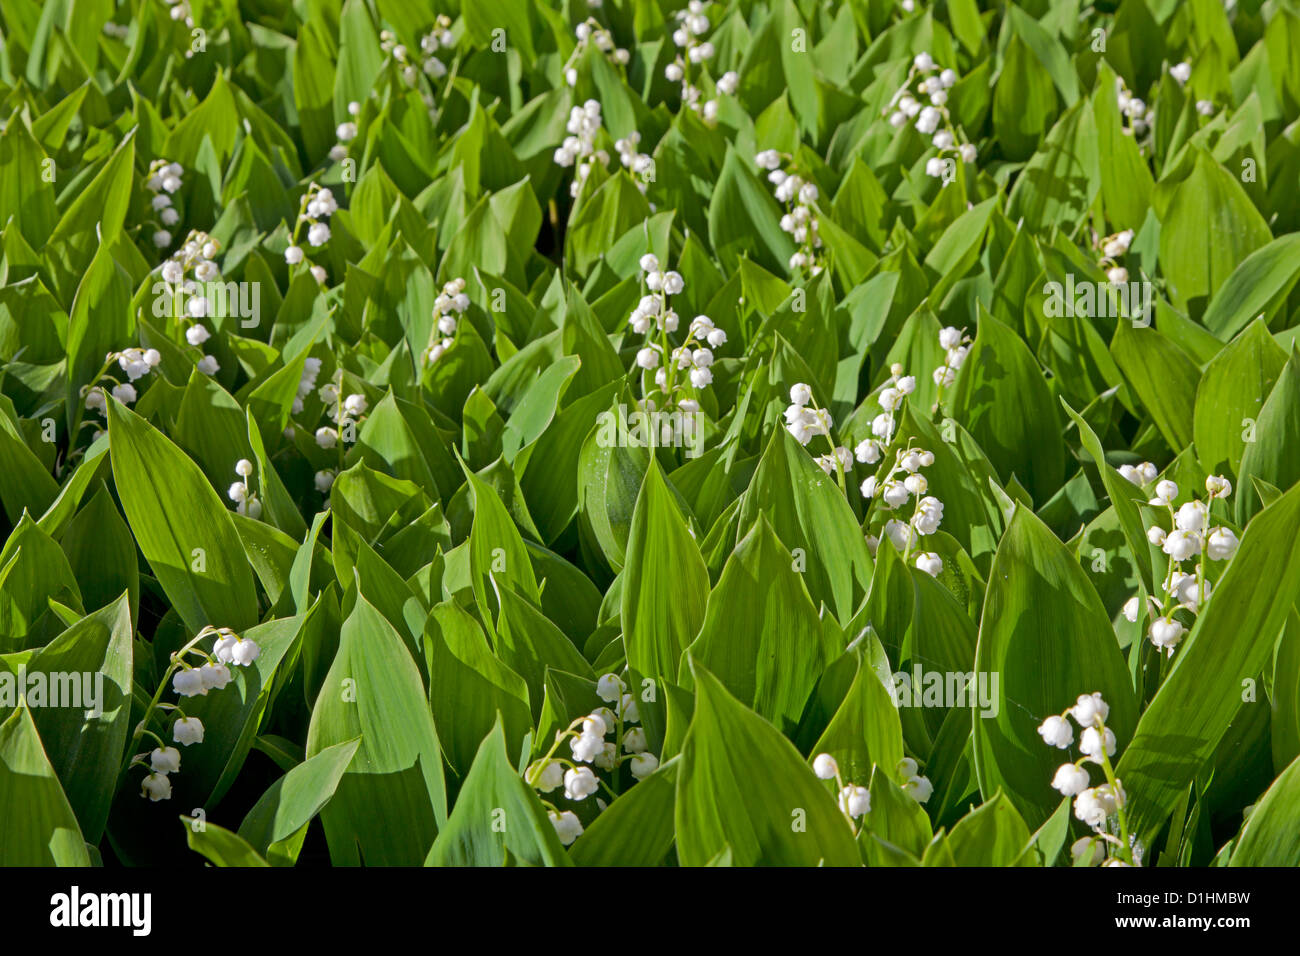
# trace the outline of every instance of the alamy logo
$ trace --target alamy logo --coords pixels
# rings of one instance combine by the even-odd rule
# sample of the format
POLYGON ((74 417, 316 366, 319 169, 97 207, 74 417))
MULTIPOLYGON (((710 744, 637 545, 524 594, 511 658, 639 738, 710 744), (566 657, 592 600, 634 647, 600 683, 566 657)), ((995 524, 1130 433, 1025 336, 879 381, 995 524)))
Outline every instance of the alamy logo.
POLYGON ((981 717, 996 717, 999 711, 998 695, 999 677, 998 672, 953 672, 925 671, 917 663, 910 674, 904 670, 892 674, 891 694, 897 707, 972 707, 978 709, 981 717))
POLYGON ((0 672, 0 709, 16 707, 20 697, 25 697, 27 705, 34 708, 68 708, 85 709, 89 718, 99 717, 103 712, 103 672, 40 671, 28 672, 25 665, 19 665, 16 671, 0 672))
POLYGON ((194 318, 225 316, 239 317, 242 328, 256 328, 260 323, 260 282, 229 282, 188 280, 174 286, 164 281, 155 282, 151 290, 153 297, 153 315, 157 318, 187 314, 194 318))
POLYGON ((1071 272, 1065 276, 1065 283, 1050 281, 1044 285, 1042 292, 1046 299, 1044 310, 1046 317, 1127 317, 1133 320, 1134 325, 1144 327, 1151 324, 1150 310, 1154 300, 1154 285, 1147 281, 1139 281, 1118 283, 1085 281, 1076 283, 1071 272))
POLYGON ((82 893, 75 884, 68 893, 56 893, 51 898, 50 925, 57 928, 102 927, 131 927, 134 936, 148 936, 151 931, 151 894, 146 892, 122 893, 82 893))
POLYGON ((697 457, 703 450, 703 433, 699 425, 698 412, 677 409, 672 411, 629 409, 625 404, 619 404, 616 409, 603 411, 597 417, 597 442, 600 447, 685 447, 687 457, 697 457))

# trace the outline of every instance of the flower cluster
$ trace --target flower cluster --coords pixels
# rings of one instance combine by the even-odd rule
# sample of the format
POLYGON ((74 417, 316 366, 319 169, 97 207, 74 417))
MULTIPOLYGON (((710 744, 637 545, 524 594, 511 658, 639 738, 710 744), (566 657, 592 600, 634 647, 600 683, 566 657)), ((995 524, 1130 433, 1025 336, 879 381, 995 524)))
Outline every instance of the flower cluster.
MULTIPOLYGON (((1221 475, 1206 478, 1207 501, 1191 499, 1175 507, 1180 492, 1176 483, 1167 479, 1156 482, 1157 470, 1153 463, 1143 462, 1136 466, 1122 465, 1119 470, 1123 477, 1145 489, 1155 482, 1149 506, 1167 509, 1171 524, 1170 530, 1155 523, 1147 529, 1148 541, 1162 550, 1169 558, 1160 598, 1149 597, 1146 609, 1151 619, 1147 638, 1170 657, 1187 632, 1187 626, 1175 616, 1180 612, 1188 619, 1195 618, 1211 595, 1212 585, 1206 578, 1206 562, 1226 561, 1236 553, 1239 543, 1237 536, 1229 527, 1210 527, 1210 501, 1227 499, 1232 490, 1231 482, 1221 475), (1197 561, 1190 571, 1183 566, 1187 561, 1197 561)), ((1137 622, 1144 611, 1139 596, 1134 596, 1124 604, 1123 613, 1130 622, 1137 622)))
MULTIPOLYGON (((896 450, 894 463, 882 480, 874 475, 867 478, 860 488, 862 495, 878 504, 881 512, 894 512, 913 500, 913 513, 906 522, 893 517, 883 519, 882 533, 903 556, 905 561, 910 559, 920 537, 933 534, 938 530, 943 518, 944 504, 939 498, 928 494, 928 481, 920 470, 933 464, 934 456, 932 452, 915 446, 896 450)), ((920 552, 915 557, 914 566, 934 577, 943 571, 942 558, 935 552, 920 552)), ((879 539, 875 538, 870 544, 877 547, 879 539)))
POLYGON ((457 277, 448 281, 436 298, 432 311, 434 325, 431 330, 429 343, 423 354, 425 363, 430 365, 438 361, 454 343, 454 336, 458 327, 457 315, 462 314, 469 308, 470 300, 465 291, 466 283, 463 278, 457 277))
POLYGON ((261 502, 249 486, 248 479, 253 473, 254 467, 251 461, 247 459, 240 459, 235 466, 235 471, 240 480, 233 483, 228 490, 228 498, 236 504, 237 513, 256 519, 260 518, 262 511, 262 506, 261 502))
POLYGON ((651 155, 639 152, 638 148, 641 141, 640 133, 634 130, 625 137, 615 141, 615 148, 619 155, 621 163, 633 173, 636 186, 643 194, 647 191, 648 183, 654 180, 655 163, 651 155))
POLYGON ((943 390, 955 382, 957 373, 968 355, 973 340, 965 333, 965 329, 959 329, 950 326, 942 329, 939 334, 939 342, 945 353, 944 363, 933 371, 932 377, 939 390, 936 408, 942 401, 943 390))
POLYGON ((292 414, 300 414, 304 409, 304 400, 316 389, 316 381, 322 366, 321 359, 309 356, 304 361, 304 366, 292 407, 292 414))
MULTIPOLYGON (((702 101, 703 93, 692 77, 692 68, 711 60, 716 52, 714 45, 703 37, 712 26, 706 12, 710 4, 707 0, 690 0, 686 9, 678 11, 676 15, 679 25, 672 35, 673 42, 679 51, 672 62, 665 67, 665 77, 672 82, 680 82, 682 102, 687 108, 699 114, 707 125, 716 125, 719 104, 716 98, 702 101)), ((721 95, 734 95, 739 85, 739 75, 734 71, 728 71, 715 81, 715 91, 721 95)))
POLYGON ((1122 78, 1118 75, 1115 82, 1117 102, 1122 118, 1122 130, 1125 135, 1130 135, 1140 140, 1154 127, 1155 117, 1155 107, 1150 107, 1141 99, 1133 95, 1122 78))
POLYGON ((1101 253, 1101 257, 1098 263, 1099 267, 1105 271, 1109 282, 1116 284, 1127 283, 1129 276, 1127 269, 1120 265, 1117 261, 1128 252, 1135 235, 1133 230, 1129 229, 1099 239, 1097 245, 1101 253))
POLYGON ((658 341, 651 339, 636 353, 635 367, 655 372, 654 382, 670 404, 675 404, 684 411, 699 411, 698 400, 679 396, 687 383, 697 391, 708 387, 713 381, 714 350, 727 342, 726 332, 716 327, 708 316, 698 315, 689 324, 685 341, 673 348, 669 336, 679 328, 679 318, 668 299, 684 290, 684 278, 677 272, 664 269, 655 254, 647 253, 640 258, 644 294, 628 318, 634 334, 656 336, 658 341))
POLYGON ((440 14, 436 17, 433 29, 421 38, 420 43, 421 50, 425 57, 421 65, 422 71, 431 78, 438 79, 446 75, 447 67, 436 54, 443 50, 450 50, 457 44, 450 28, 453 22, 446 14, 440 14))
MULTIPOLYGON (((820 753, 813 759, 813 772, 821 780, 835 780, 838 806, 856 833, 857 827, 854 821, 871 812, 871 800, 869 788, 860 785, 846 784, 842 779, 837 761, 830 753, 820 753)), ((903 758, 896 769, 898 775, 904 782, 901 789, 919 803, 925 803, 933 793, 933 787, 929 779, 919 774, 917 762, 911 758, 903 758)))
MULTIPOLYGON (((329 241, 331 233, 327 220, 339 208, 331 190, 313 182, 300 200, 300 211, 296 221, 290 244, 284 251, 285 262, 292 267, 306 261, 305 251, 299 244, 299 235, 303 226, 307 226, 307 243, 314 248, 319 248, 329 241)), ((324 284, 328 278, 324 267, 312 264, 310 268, 313 276, 319 283, 324 284)))
POLYGON ((431 32, 420 39, 420 46, 424 57, 417 66, 417 59, 405 45, 400 43, 394 33, 386 29, 380 32, 380 47, 408 87, 416 87, 421 71, 435 80, 447 74, 447 67, 435 54, 441 49, 449 49, 455 46, 455 39, 450 30, 451 20, 445 15, 439 15, 431 32))
POLYGON ((180 22, 183 21, 187 27, 194 27, 194 22, 189 3, 185 0, 165 0, 170 8, 169 15, 172 20, 180 22))
POLYGON ((350 393, 344 396, 342 386, 342 370, 336 374, 336 382, 330 382, 320 388, 318 394, 325 407, 328 416, 335 426, 320 426, 315 433, 315 441, 320 448, 328 450, 338 446, 342 452, 342 446, 356 441, 356 425, 361 422, 369 404, 362 393, 350 393))
POLYGON ((1111 760, 1117 750, 1115 734, 1105 723, 1109 715, 1109 706, 1098 692, 1077 697, 1076 703, 1061 714, 1047 717, 1037 729, 1045 744, 1058 749, 1068 749, 1075 741, 1071 717, 1080 727, 1078 747, 1081 757, 1074 762, 1062 764, 1055 773, 1051 786, 1063 795, 1074 798, 1074 816, 1094 830, 1097 835, 1080 842, 1071 849, 1076 859, 1085 853, 1094 853, 1097 840, 1104 841, 1114 849, 1121 864, 1131 865, 1135 850, 1129 839, 1124 813, 1126 796, 1120 781, 1116 778, 1111 760), (1086 763, 1098 764, 1102 769, 1107 782, 1093 787, 1086 763), (1112 817, 1118 818, 1118 837, 1108 825, 1112 817))
MULTIPOLYGON (((603 784, 593 769, 613 771, 626 762, 633 778, 640 781, 658 769, 658 758, 648 751, 646 732, 639 726, 639 713, 635 698, 616 674, 608 673, 599 678, 596 689, 599 697, 614 708, 602 707, 573 721, 565 730, 557 732, 554 743, 546 755, 532 763, 525 772, 525 780, 541 793, 549 793, 562 787, 564 798, 579 803, 595 793, 603 784), (556 752, 566 739, 569 743, 572 760, 556 756, 556 752), (615 736, 612 741, 606 739, 611 733, 615 736)), ((547 802, 549 817, 562 843, 567 846, 582 834, 583 826, 573 811, 561 811, 547 802)), ((603 809, 605 804, 598 799, 597 803, 603 809)))
POLYGON ((164 248, 171 244, 172 236, 170 230, 179 220, 179 214, 173 205, 172 195, 182 187, 183 168, 177 163, 156 159, 150 165, 146 188, 152 193, 151 208, 158 216, 162 228, 154 232, 152 239, 157 248, 164 248))
POLYGON ((789 234, 800 247, 789 259, 789 268, 796 272, 806 268, 814 276, 821 272, 822 266, 818 258, 818 252, 822 247, 816 204, 819 198, 818 186, 799 175, 792 156, 768 148, 755 156, 755 162, 759 167, 768 171, 768 181, 774 185, 775 198, 784 204, 786 210, 780 221, 781 229, 789 234))
POLYGON ((609 163, 607 152, 595 149, 595 142, 603 127, 600 103, 593 99, 572 108, 565 128, 569 134, 554 154, 554 161, 562 167, 575 166, 574 180, 570 185, 570 196, 576 198, 590 173, 592 162, 599 161, 603 167, 609 163))
POLYGON ((630 62, 630 54, 628 50, 617 46, 612 33, 592 17, 576 25, 575 32, 577 43, 574 50, 564 68, 565 83, 571 87, 576 86, 578 75, 577 69, 573 64, 582 57, 589 46, 593 46, 605 54, 608 59, 617 66, 624 67, 630 62))
POLYGON ((358 130, 355 119, 360 113, 361 105, 356 101, 350 101, 347 108, 349 115, 354 118, 337 125, 336 134, 338 142, 330 149, 329 154, 330 159, 335 162, 340 162, 348 156, 349 148, 348 144, 352 142, 358 134, 358 130))
POLYGON ((959 78, 953 69, 940 69, 928 52, 916 54, 904 83, 894 94, 885 110, 891 126, 898 129, 911 122, 918 132, 931 138, 931 144, 939 153, 927 161, 925 169, 927 175, 938 178, 943 177, 949 164, 957 159, 965 163, 973 163, 979 155, 976 146, 966 140, 963 129, 954 125, 947 106, 949 90, 959 78))
MULTIPOLYGON (((185 328, 185 336, 189 345, 200 349, 211 337, 211 331, 199 320, 212 317, 218 306, 211 296, 216 295, 224 300, 225 294, 221 271, 215 260, 221 245, 207 233, 195 230, 190 232, 181 248, 161 266, 161 277, 167 285, 172 304, 172 314, 185 328)), ((200 372, 211 376, 220 370, 220 364, 213 354, 201 354, 196 366, 200 372)))
POLYGON ((796 383, 789 391, 790 402, 784 413, 785 427, 800 445, 807 446, 815 436, 825 436, 832 445, 832 451, 826 462, 833 467, 838 463, 851 462, 851 455, 846 460, 847 449, 835 446, 830 431, 834 423, 829 411, 818 406, 814 398, 811 387, 805 383, 796 383))
POLYGON ((108 354, 104 365, 94 380, 94 384, 82 387, 85 409, 106 415, 107 404, 103 388, 98 386, 99 382, 106 378, 113 383, 110 394, 118 401, 129 405, 136 401, 138 394, 133 383, 156 368, 161 360, 159 350, 131 347, 118 352, 112 352, 108 354), (115 376, 108 374, 108 370, 115 361, 129 379, 123 383, 115 376))
MULTIPOLYGON (((172 689, 181 697, 206 696, 210 690, 222 690, 233 679, 230 666, 243 667, 253 663, 260 655, 260 647, 251 639, 241 637, 230 629, 207 626, 179 651, 173 654, 162 683, 165 688, 167 675, 172 675, 172 689), (215 637, 211 655, 198 646, 200 641, 209 636, 215 637), (187 659, 192 656, 203 661, 197 668, 187 659)), ((137 727, 131 742, 131 749, 145 735, 152 737, 159 745, 150 752, 134 754, 127 767, 146 766, 151 770, 142 780, 141 796, 156 802, 170 798, 173 793, 169 775, 180 771, 180 751, 146 728, 155 709, 173 714, 172 741, 186 747, 203 742, 205 729, 199 718, 187 716, 179 705, 161 703, 156 695, 137 727)))

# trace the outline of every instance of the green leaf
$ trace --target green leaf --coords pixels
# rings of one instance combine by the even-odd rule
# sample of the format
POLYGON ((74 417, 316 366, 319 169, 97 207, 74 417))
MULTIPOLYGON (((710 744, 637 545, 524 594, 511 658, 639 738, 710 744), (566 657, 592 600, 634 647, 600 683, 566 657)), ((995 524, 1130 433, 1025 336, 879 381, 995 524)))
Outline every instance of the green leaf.
POLYGON ((1300 487, 1295 487, 1257 515, 1246 528, 1238 551, 1216 584, 1214 593, 1176 654, 1173 665, 1138 724, 1131 743, 1124 749, 1116 771, 1130 799, 1129 828, 1148 846, 1186 788, 1206 764, 1242 706, 1242 682, 1260 674, 1300 586, 1300 487), (1270 585, 1262 590, 1258 583, 1266 579, 1270 585))
POLYGON ((532 727, 529 688, 525 681, 493 654, 477 622, 455 603, 447 602, 435 607, 429 616, 424 633, 424 646, 429 676, 429 699, 435 725, 443 727, 442 740, 448 764, 462 777, 467 774, 481 743, 500 716, 507 749, 515 753, 532 727))
POLYGON ((1059 796, 1049 786, 1063 754, 1045 744, 1036 729, 1048 715, 1063 713, 1080 695, 1100 692, 1111 707, 1107 727, 1113 729, 1122 750, 1137 720, 1137 702, 1108 616, 1092 584, 1071 553, 1032 512, 1018 505, 994 557, 982 613, 975 663, 976 674, 998 675, 997 714, 974 719, 975 760, 981 791, 989 799, 1000 787, 1030 825, 1039 826, 1056 808, 1059 796))
POLYGON ((179 449, 144 420, 115 400, 110 398, 108 416, 114 482, 133 533, 156 578, 192 634, 211 624, 241 631, 257 621, 257 601, 254 583, 241 543, 228 512, 198 467, 179 449))
POLYGON ((1296 759, 1273 783, 1255 806, 1239 836, 1228 863, 1230 867, 1253 866, 1292 867, 1300 866, 1300 832, 1294 824, 1300 809, 1300 758, 1296 759))
POLYGON ((47 757, 25 699, 0 726, 0 864, 7 866, 91 866, 89 856, 73 810, 47 757))
POLYGON ((838 622, 847 623, 862 600, 871 577, 872 560, 858 522, 834 480, 826 475, 783 426, 774 430, 741 502, 738 517, 738 529, 751 529, 761 511, 767 515, 778 538, 793 553, 799 548, 805 560, 804 580, 813 601, 826 605, 838 622))
POLYGON ((419 865, 447 817, 440 747, 418 670, 399 635, 376 608, 359 595, 341 630, 339 649, 317 696, 308 731, 306 752, 308 759, 339 743, 361 737, 361 744, 322 817, 334 865, 419 865))
MULTIPOLYGON (((805 703, 823 670, 840 649, 829 643, 791 555, 778 539, 765 515, 761 511, 755 525, 737 544, 711 594, 698 636, 690 646, 690 656, 710 670, 730 693, 787 733, 797 725, 805 703)), ((630 579, 624 582, 624 600, 628 599, 630 579)), ((649 673, 634 665, 640 673, 649 673)))
POLYGON ((499 721, 484 739, 458 797, 453 811, 424 861, 427 866, 501 866, 508 857, 530 866, 566 866, 570 863, 544 807, 534 791, 511 765, 506 750, 503 731, 499 721))
POLYGON ((295 838, 329 801, 358 749, 361 740, 355 739, 326 748, 299 764, 275 781, 246 815, 239 828, 238 835, 274 865, 292 865, 296 860, 302 837, 295 838))
POLYGON ((708 572, 695 541, 668 488, 657 463, 652 458, 636 502, 627 547, 627 563, 623 572, 621 615, 628 665, 639 674, 657 681, 676 680, 682 651, 693 641, 704 619, 709 587, 708 572))
POLYGON ((977 337, 958 375, 951 399, 952 414, 976 440, 1004 481, 1015 475, 1038 503, 1045 503, 1065 480, 1065 466, 1061 427, 1054 402, 1038 364, 1018 335, 993 317, 981 305, 977 337))
POLYGON ((701 666, 692 665, 697 692, 694 713, 681 751, 675 812, 678 856, 683 866, 703 866, 729 846, 736 865, 815 866, 858 866, 860 859, 849 824, 826 787, 813 774, 790 742, 773 726, 734 699, 714 676, 701 666))

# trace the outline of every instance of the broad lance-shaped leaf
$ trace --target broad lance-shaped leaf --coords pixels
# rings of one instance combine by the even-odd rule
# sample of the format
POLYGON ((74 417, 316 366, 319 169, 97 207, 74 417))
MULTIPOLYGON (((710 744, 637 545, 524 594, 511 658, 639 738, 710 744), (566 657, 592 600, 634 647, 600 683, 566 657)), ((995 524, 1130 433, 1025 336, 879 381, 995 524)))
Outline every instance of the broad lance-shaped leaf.
POLYGON ((667 856, 673 845, 676 784, 681 761, 674 757, 663 764, 653 773, 622 794, 589 825, 570 851, 570 858, 579 867, 614 866, 657 866, 667 856))
POLYGON ((794 553, 797 548, 804 560, 804 582, 813 601, 827 606, 841 626, 852 618, 871 580, 872 560, 857 520, 834 479, 827 476, 784 427, 776 427, 739 505, 738 536, 752 527, 760 511, 766 513, 779 540, 794 553))
MULTIPOLYGON (((900 715, 891 688, 887 688, 872 665, 863 647, 858 644, 848 652, 857 663, 857 672, 843 700, 826 729, 812 749, 811 754, 829 753, 836 761, 846 782, 851 781, 864 785, 871 779, 873 764, 887 775, 893 775, 904 754, 900 715)), ((883 657, 883 651, 874 635, 870 635, 876 654, 883 657)))
POLYGON ((244 638, 254 640, 260 648, 259 656, 252 664, 238 669, 238 674, 220 693, 214 692, 185 700, 185 714, 201 719, 206 729, 204 745, 186 749, 183 771, 174 782, 175 797, 183 802, 196 801, 192 806, 211 806, 226 792, 236 779, 250 748, 263 715, 270 705, 280 664, 293 650, 306 621, 313 614, 272 620, 241 632, 244 638))
POLYGON ((830 645, 788 549, 779 540, 763 513, 735 548, 709 598, 703 625, 689 652, 691 657, 710 670, 731 693, 780 728, 791 732, 797 725, 807 699, 822 672, 840 648, 830 645))
POLYGON ((974 671, 998 678, 995 716, 974 715, 974 751, 980 790, 988 799, 1001 787, 1031 827, 1043 823, 1058 806, 1058 794, 1049 786, 1063 754, 1043 742, 1036 729, 1048 715, 1062 713, 1079 695, 1100 692, 1110 706, 1109 724, 1122 749, 1136 723, 1137 705, 1126 666, 1109 619, 1091 582, 1071 553, 1033 513, 1018 505, 994 557, 981 618, 974 671))
POLYGON ((511 764, 506 750, 503 730, 499 721, 483 740, 451 814, 424 861, 428 866, 501 866, 508 856, 526 866, 570 866, 570 861, 538 796, 511 764))
MULTIPOLYGON (((1153 206, 1161 222, 1159 260, 1173 305, 1198 320, 1229 277, 1253 253, 1266 247, 1273 238, 1267 225, 1236 176, 1220 165, 1202 145, 1192 144, 1187 158, 1179 165, 1187 171, 1181 179, 1166 178, 1153 192, 1153 206)), ((1231 329, 1230 317, 1216 318, 1219 330, 1231 329)))
MULTIPOLYGON (((116 602, 82 619, 35 654, 26 665, 32 716, 87 841, 96 845, 103 833, 116 784, 130 716, 133 630, 127 595, 123 594, 116 602), (44 692, 52 698, 38 703, 30 686, 30 678, 39 673, 47 676, 44 692), (54 698, 71 686, 75 695, 70 699, 54 698)), ((0 715, 6 710, 0 700, 0 715)))
POLYGON ((682 866, 703 866, 729 845, 737 866, 767 865, 786 866, 858 866, 862 862, 849 825, 826 785, 817 779, 795 747, 777 729, 732 697, 717 679, 699 664, 693 664, 696 692, 694 713, 681 752, 675 812, 678 856, 682 866))
POLYGON ((492 630, 499 612, 498 594, 491 578, 497 577, 528 600, 538 604, 540 598, 536 581, 524 542, 513 520, 495 490, 461 462, 473 502, 474 517, 469 540, 469 558, 474 593, 484 625, 492 630))
POLYGON ((951 401, 952 416, 972 434, 1005 482, 1014 474, 1038 503, 1045 503, 1063 482, 1065 475, 1064 449, 1058 415, 1041 369, 1021 338, 980 306, 977 337, 958 375, 951 401))
POLYGON ((1103 447, 1096 434, 1083 418, 1062 399, 1062 404, 1077 428, 1083 449, 1092 457, 1114 509, 1126 542, 1140 572, 1142 581, 1149 593, 1155 593, 1151 552, 1138 502, 1144 500, 1140 489, 1122 476, 1106 462, 1103 447))
POLYGON ((209 624, 242 630, 257 622, 257 599, 253 577, 238 534, 225 507, 199 468, 176 446, 144 420, 114 399, 109 399, 108 418, 114 482, 133 533, 156 578, 192 635, 209 624))
POLYGON ((359 595, 341 630, 339 649, 317 697, 308 732, 306 752, 309 759, 336 744, 362 736, 361 745, 322 816, 333 862, 337 865, 420 865, 447 815, 440 747, 418 670, 400 636, 378 610, 359 595))
MULTIPOLYGON (((957 866, 1016 866, 1029 842, 1031 834, 1028 826, 1014 805, 1003 793, 997 793, 981 806, 965 816, 952 828, 947 843, 957 866)), ((1019 865, 1029 865, 1027 861, 1019 865)))
POLYGON ((90 861, 76 817, 50 764, 25 699, 0 726, 0 866, 90 866, 90 861))
POLYGON ((1292 352, 1264 403, 1254 430, 1253 441, 1247 443, 1241 461, 1235 515, 1238 525, 1244 525, 1263 505, 1251 479, 1259 478, 1278 488, 1289 488, 1300 479, 1300 349, 1293 344, 1292 352))
POLYGON ((239 828, 238 834, 274 865, 294 865, 306 833, 306 827, 328 802, 361 743, 359 738, 328 747, 294 767, 272 785, 247 814, 239 828))
POLYGON ((1149 845, 1187 787, 1206 764, 1242 705, 1241 697, 1243 681, 1255 678, 1263 669, 1300 586, 1300 488, 1295 486, 1254 518, 1246 528, 1239 547, 1186 640, 1175 652, 1172 668, 1138 724, 1131 743, 1121 751, 1117 774, 1129 796, 1129 829, 1149 845))
POLYGON ((532 727, 529 689, 523 678, 494 655, 477 621, 457 604, 449 601, 436 606, 428 616, 423 637, 424 649, 429 677, 429 699, 435 725, 443 727, 441 738, 448 764, 463 778, 469 771, 479 745, 501 715, 507 748, 515 753, 532 727))
POLYGON ((656 462, 652 459, 642 484, 633 515, 627 550, 627 562, 623 571, 621 615, 628 665, 641 676, 659 681, 676 679, 681 653, 695 637, 704 618, 709 589, 708 572, 698 548, 656 462))
POLYGON ((1288 294, 1300 277, 1300 234, 1292 233, 1275 239, 1247 256, 1241 261, 1218 289, 1203 316, 1203 326, 1226 341, 1260 315, 1267 319, 1285 303, 1288 294))
POLYGON ((1193 428, 1197 455, 1205 470, 1220 474, 1241 474, 1242 457, 1248 444, 1246 438, 1259 439, 1257 427, 1264 404, 1287 362, 1287 354, 1273 338, 1262 320, 1255 320, 1205 366, 1196 393, 1193 428))
POLYGON ((1228 865, 1233 867, 1253 866, 1300 867, 1300 828, 1295 824, 1300 817, 1300 758, 1297 758, 1272 784, 1250 814, 1233 850, 1228 865))

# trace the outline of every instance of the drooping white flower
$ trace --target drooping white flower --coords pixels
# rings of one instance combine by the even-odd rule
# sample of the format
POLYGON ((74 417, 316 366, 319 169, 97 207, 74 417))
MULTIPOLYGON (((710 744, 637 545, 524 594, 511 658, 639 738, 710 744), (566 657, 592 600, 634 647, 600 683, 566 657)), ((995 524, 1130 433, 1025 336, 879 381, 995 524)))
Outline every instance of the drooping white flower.
POLYGON ((1182 640, 1185 630, 1184 626, 1176 620, 1158 617, 1152 621, 1149 631, 1149 637, 1153 645, 1170 652, 1182 640))
POLYGON ((231 663, 237 666, 248 666, 258 659, 261 650, 259 645, 253 640, 246 638, 242 638, 237 640, 231 652, 231 663))
POLYGON ((233 679, 229 669, 224 663, 208 663, 202 665, 197 671, 203 683, 204 688, 210 690, 221 690, 233 679))
POLYGON ((629 759, 629 768, 634 778, 640 780, 654 773, 659 764, 657 756, 644 751, 635 755, 629 759))
POLYGON ((1186 83, 1190 78, 1192 69, 1189 63, 1185 62, 1181 62, 1170 67, 1169 72, 1170 74, 1180 86, 1186 83))
POLYGON ((172 794, 171 784, 167 775, 159 773, 151 773, 142 779, 142 797, 148 797, 152 803, 171 798, 172 794))
POLYGON ((821 753, 816 756, 813 763, 813 769, 816 776, 820 779, 827 780, 835 778, 838 773, 838 766, 833 756, 827 753, 821 753))
POLYGON ((155 773, 166 774, 179 771, 180 765, 180 753, 176 748, 168 746, 163 748, 155 748, 150 754, 150 766, 155 773))
POLYGON ((1154 498, 1150 499, 1149 504, 1153 506, 1169 506, 1178 497, 1179 491, 1177 484, 1170 480, 1166 479, 1159 482, 1156 486, 1154 498))
POLYGON ((1240 543, 1234 532, 1226 527, 1219 527, 1212 530, 1207 540, 1207 553, 1209 558, 1213 560, 1226 560, 1232 557, 1236 552, 1240 543))
POLYGON ((1207 492, 1211 498, 1225 499, 1230 496, 1232 489, 1232 485, 1228 478, 1221 476, 1208 476, 1205 483, 1207 492))
POLYGON ((183 697, 200 696, 207 695, 207 688, 199 671, 195 669, 182 669, 173 676, 173 691, 183 697))
POLYGON ((907 779, 902 788, 906 794, 919 803, 925 804, 933 794, 933 785, 927 776, 913 774, 907 779))
POLYGON ((596 688, 598 696, 606 702, 612 703, 619 700, 626 689, 626 685, 616 674, 608 673, 603 675, 598 679, 596 688))
POLYGON ((173 740, 181 745, 186 746, 202 742, 204 738, 204 727, 200 719, 196 717, 178 718, 173 725, 173 740))
POLYGON ((937 553, 931 552, 924 552, 917 555, 915 563, 917 568, 925 572, 933 577, 937 577, 943 571, 943 563, 941 558, 937 553))
POLYGON ((567 846, 571 845, 584 831, 581 821, 573 812, 568 810, 560 812, 549 810, 548 816, 562 845, 567 846))
POLYGON ((1088 772, 1072 763, 1067 763, 1060 766, 1054 776, 1051 786, 1065 796, 1076 796, 1084 791, 1091 784, 1088 772))
POLYGON ((1175 530, 1167 535, 1162 545, 1162 549, 1172 560, 1179 562, 1187 560, 1200 552, 1201 544, 1199 536, 1189 531, 1183 530, 1175 530))
POLYGON ((1097 727, 1087 727, 1082 731, 1079 741, 1079 749, 1089 760, 1098 764, 1102 763, 1102 754, 1103 746, 1107 756, 1113 756, 1116 749, 1116 739, 1113 731, 1107 728, 1103 734, 1097 727))
POLYGON ((587 767, 578 767, 573 769, 566 770, 564 774, 564 793, 566 798, 577 801, 583 800, 598 790, 599 782, 592 770, 587 767))
POLYGON ((871 811, 870 793, 866 787, 851 785, 845 787, 840 791, 838 799, 840 810, 852 818, 856 819, 871 811))
POLYGON ((535 788, 543 792, 551 792, 563 784, 565 768, 559 761, 551 760, 540 766, 536 763, 528 768, 527 777, 532 781, 535 788))
POLYGON ((1102 697, 1100 692, 1095 692, 1091 694, 1080 695, 1069 712, 1081 728, 1100 726, 1109 717, 1109 705, 1102 697))
POLYGON ((1069 747, 1074 739, 1074 732, 1072 727, 1066 719, 1058 715, 1053 715, 1046 718, 1036 730, 1047 745, 1062 749, 1069 747))

